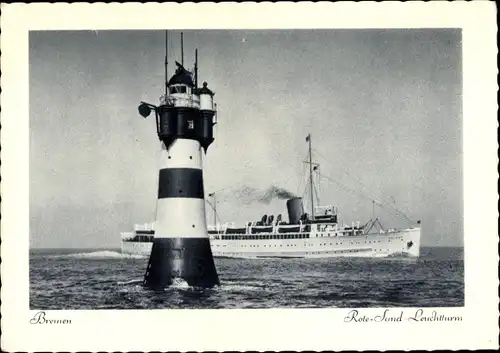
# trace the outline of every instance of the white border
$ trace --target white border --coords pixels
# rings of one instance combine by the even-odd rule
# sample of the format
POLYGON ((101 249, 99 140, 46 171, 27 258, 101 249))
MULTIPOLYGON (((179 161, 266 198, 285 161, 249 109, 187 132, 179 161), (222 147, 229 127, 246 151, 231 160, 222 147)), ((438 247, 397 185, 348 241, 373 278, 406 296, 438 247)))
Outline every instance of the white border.
MULTIPOLYGON (((496 89, 496 36, 495 3, 489 2, 340 3, 183 4, 2 4, 1 41, 2 59, 2 128, 2 262, 2 350, 44 351, 217 350, 319 350, 456 349, 498 348, 497 245, 497 195, 496 89), (65 311, 49 312, 53 316, 71 318, 72 325, 30 325, 28 274, 29 195, 28 80, 28 30, 60 29, 160 29, 171 28, 248 28, 459 28, 463 28, 464 100, 464 149, 465 281, 465 308, 439 309, 442 314, 463 316, 462 322, 379 324, 370 323, 344 324, 343 319, 349 310, 342 309, 194 310, 65 311)), ((375 308, 362 311, 367 314, 381 312, 375 308)))

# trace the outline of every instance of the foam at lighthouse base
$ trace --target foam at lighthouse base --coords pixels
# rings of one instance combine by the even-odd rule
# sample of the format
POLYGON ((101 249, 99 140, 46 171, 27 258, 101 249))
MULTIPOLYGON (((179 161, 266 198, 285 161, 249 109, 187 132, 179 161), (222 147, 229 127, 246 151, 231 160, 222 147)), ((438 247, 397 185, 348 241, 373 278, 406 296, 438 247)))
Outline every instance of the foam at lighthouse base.
POLYGON ((144 285, 151 288, 162 288, 172 285, 177 278, 183 279, 189 286, 198 287, 211 287, 219 285, 219 281, 212 255, 206 224, 202 164, 202 149, 199 141, 188 139, 177 139, 167 148, 162 142, 161 163, 159 174, 156 225, 155 235, 151 253, 144 279, 144 285))

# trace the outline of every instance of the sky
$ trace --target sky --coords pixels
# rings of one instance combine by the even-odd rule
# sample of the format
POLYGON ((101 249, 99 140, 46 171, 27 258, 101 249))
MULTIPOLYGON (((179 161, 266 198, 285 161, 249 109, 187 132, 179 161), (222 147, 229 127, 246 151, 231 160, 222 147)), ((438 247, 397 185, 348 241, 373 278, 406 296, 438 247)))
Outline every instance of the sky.
MULTIPOLYGON (((462 47, 460 29, 393 29, 387 30, 331 29, 327 30, 257 30, 253 31, 219 30, 184 31, 184 63, 189 70, 193 67, 194 49, 199 48, 199 82, 207 81, 218 107, 218 123, 215 127, 215 140, 204 159, 205 195, 216 190, 217 210, 221 221, 239 224, 261 218, 263 214, 287 214, 284 200, 274 200, 270 203, 250 202, 241 195, 241 189, 265 190, 274 184, 302 197, 305 187, 306 135, 311 134, 314 161, 320 164, 322 178, 318 184, 321 203, 337 205, 340 220, 365 222, 373 216, 372 199, 385 206, 375 206, 375 214, 387 228, 410 226, 408 221, 394 211, 394 207, 413 221, 421 220, 423 246, 463 246, 462 95, 462 47)), ((30 31, 30 247, 119 247, 120 231, 130 231, 134 224, 153 221, 155 216, 160 145, 156 133, 154 119, 143 119, 136 109, 141 100, 157 105, 163 92, 165 43, 164 31, 30 31)), ((169 31, 169 72, 173 73, 175 60, 180 61, 180 31, 169 31)), ((207 218, 212 223, 212 211, 207 203, 207 218)))

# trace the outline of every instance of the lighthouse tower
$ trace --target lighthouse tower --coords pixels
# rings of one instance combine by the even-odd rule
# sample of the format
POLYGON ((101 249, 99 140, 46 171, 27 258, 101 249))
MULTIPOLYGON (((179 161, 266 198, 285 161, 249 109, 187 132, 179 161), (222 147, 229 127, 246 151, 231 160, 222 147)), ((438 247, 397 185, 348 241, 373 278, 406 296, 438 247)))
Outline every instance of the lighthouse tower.
MULTIPOLYGON (((155 232, 153 244, 143 283, 146 287, 161 288, 171 285, 175 279, 183 279, 189 286, 202 287, 212 287, 220 284, 212 255, 206 223, 203 178, 203 154, 214 140, 213 131, 215 111, 213 100, 214 95, 205 81, 202 88, 197 88, 197 50, 194 75, 180 63, 176 62, 177 68, 173 76, 166 83, 166 93, 161 99, 161 103, 158 107, 141 101, 138 112, 146 118, 152 110, 155 112, 157 133, 161 146, 161 150, 155 232)), ((165 75, 168 79, 166 59, 165 64, 165 75)))

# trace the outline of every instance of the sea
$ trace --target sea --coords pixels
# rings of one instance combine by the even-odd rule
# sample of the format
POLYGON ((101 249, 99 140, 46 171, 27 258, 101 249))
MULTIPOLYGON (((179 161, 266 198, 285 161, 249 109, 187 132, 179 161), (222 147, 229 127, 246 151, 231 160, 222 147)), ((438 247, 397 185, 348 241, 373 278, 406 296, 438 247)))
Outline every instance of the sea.
POLYGON ((148 260, 147 256, 121 254, 118 249, 30 249, 30 310, 92 309, 229 308, 315 308, 416 307, 458 307, 464 305, 464 259, 463 248, 437 247, 421 248, 421 258, 372 258, 276 259, 238 259, 216 258, 215 262, 221 285, 212 289, 191 288, 182 280, 165 290, 156 291, 145 288, 141 285, 148 260))

